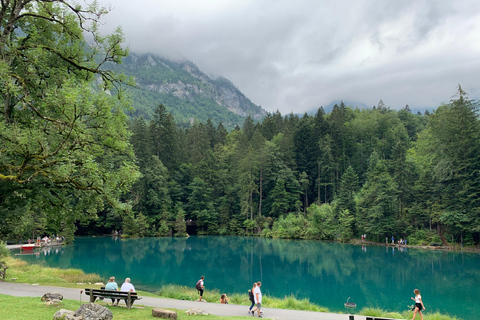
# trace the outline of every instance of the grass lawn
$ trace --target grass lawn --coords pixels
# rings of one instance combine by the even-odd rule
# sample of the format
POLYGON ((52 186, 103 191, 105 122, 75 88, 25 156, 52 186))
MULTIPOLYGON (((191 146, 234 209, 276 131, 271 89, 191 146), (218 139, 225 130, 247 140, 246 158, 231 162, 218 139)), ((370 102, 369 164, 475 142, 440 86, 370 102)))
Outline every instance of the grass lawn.
MULTIPOLYGON (((52 319, 54 314, 61 309, 65 309, 74 311, 78 309, 80 305, 80 301, 74 300, 62 300, 62 305, 57 307, 52 306, 48 306, 37 297, 17 297, 5 295, 0 295, 0 320, 41 320, 52 319)), ((113 319, 118 320, 134 320, 153 319, 152 314, 152 307, 142 307, 136 306, 129 310, 125 307, 118 307, 106 306, 113 312, 113 319)), ((177 312, 179 320, 191 319, 214 320, 226 319, 233 320, 251 319, 251 316, 237 316, 225 317, 209 315, 203 316, 192 316, 186 315, 184 310, 169 309, 177 312)))

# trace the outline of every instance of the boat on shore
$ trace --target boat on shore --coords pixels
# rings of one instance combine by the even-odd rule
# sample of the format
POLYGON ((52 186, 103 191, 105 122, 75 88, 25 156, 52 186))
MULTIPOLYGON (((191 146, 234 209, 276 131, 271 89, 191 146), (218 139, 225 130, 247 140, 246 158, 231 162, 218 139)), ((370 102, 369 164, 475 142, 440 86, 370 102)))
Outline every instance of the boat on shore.
POLYGON ((20 246, 20 249, 24 251, 31 251, 38 246, 35 244, 25 244, 20 246))

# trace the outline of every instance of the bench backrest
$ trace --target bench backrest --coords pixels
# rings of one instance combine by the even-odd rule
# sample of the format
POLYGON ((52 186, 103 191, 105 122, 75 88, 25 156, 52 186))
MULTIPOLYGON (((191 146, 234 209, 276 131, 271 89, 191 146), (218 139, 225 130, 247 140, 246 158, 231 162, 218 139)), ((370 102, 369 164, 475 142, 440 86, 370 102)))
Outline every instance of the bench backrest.
POLYGON ((87 288, 85 289, 85 293, 86 295, 103 296, 107 296, 124 297, 128 297, 130 293, 130 298, 137 298, 137 293, 135 292, 117 291, 113 290, 97 289, 93 289, 87 288))

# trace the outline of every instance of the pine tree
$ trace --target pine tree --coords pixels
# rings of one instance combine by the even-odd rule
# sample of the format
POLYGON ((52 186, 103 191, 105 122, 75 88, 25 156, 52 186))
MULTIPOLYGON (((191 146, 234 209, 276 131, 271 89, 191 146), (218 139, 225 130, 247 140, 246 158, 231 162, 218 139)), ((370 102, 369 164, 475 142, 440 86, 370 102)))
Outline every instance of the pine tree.
POLYGON ((167 111, 164 105, 160 104, 155 110, 149 129, 150 129, 151 145, 153 154, 157 156, 168 169, 173 169, 177 167, 179 148, 177 138, 177 131, 174 119, 171 113, 167 111))
POLYGON ((188 236, 186 230, 185 211, 184 211, 181 203, 177 203, 175 206, 176 213, 175 225, 174 227, 175 231, 174 236, 177 237, 183 237, 188 236))

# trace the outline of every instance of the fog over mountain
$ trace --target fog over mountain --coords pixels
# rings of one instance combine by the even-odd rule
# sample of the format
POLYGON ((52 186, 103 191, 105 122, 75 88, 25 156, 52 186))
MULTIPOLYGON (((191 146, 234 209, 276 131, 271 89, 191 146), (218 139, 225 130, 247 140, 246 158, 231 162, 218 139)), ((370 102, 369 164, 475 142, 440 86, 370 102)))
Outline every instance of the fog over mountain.
POLYGON ((103 30, 108 31, 121 24, 126 37, 126 45, 136 52, 149 52, 175 59, 185 59, 195 62, 201 70, 211 75, 220 75, 230 80, 254 103, 269 111, 302 113, 338 100, 357 101, 369 106, 377 105, 381 98, 386 105, 398 109, 408 104, 413 108, 437 106, 443 102, 448 102, 460 83, 472 99, 480 96, 477 75, 480 71, 480 2, 472 0, 460 1, 421 1, 339 0, 331 1, 301 0, 297 1, 277 0, 224 0, 220 1, 206 0, 139 0, 134 2, 125 0, 102 0, 102 4, 112 6, 113 10, 106 18, 103 30))

